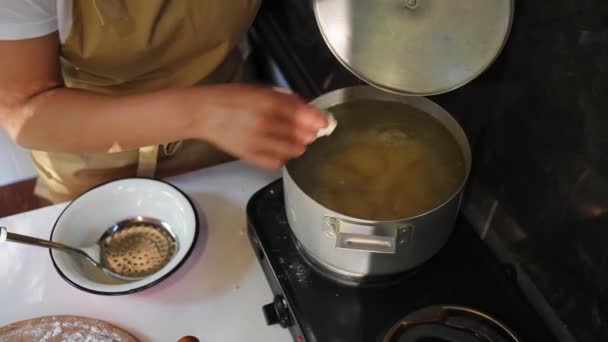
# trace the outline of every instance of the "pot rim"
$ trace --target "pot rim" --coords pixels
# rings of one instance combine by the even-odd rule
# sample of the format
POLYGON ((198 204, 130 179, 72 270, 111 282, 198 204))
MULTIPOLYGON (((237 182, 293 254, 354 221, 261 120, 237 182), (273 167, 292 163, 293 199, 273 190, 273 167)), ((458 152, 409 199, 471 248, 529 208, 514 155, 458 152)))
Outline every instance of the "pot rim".
MULTIPOLYGON (((289 162, 282 167, 283 181, 287 179, 293 183, 299 191, 303 193, 307 198, 315 203, 322 208, 330 212, 335 213, 343 218, 361 223, 376 224, 388 224, 397 222, 410 221, 426 216, 444 207, 451 202, 457 197, 461 196, 469 178, 471 170, 472 162, 470 143, 462 127, 451 114, 441 106, 425 97, 417 96, 411 96, 389 93, 367 85, 360 85, 358 86, 348 87, 335 90, 317 97, 309 103, 316 108, 322 110, 326 109, 320 103, 329 98, 334 97, 340 98, 341 95, 346 95, 346 92, 365 92, 371 95, 379 94, 383 97, 375 100, 394 100, 421 109, 410 103, 402 101, 406 98, 424 102, 443 113, 454 124, 454 128, 458 130, 462 141, 458 142, 459 137, 455 137, 453 132, 447 127, 449 132, 456 139, 465 160, 465 174, 458 188, 445 200, 431 209, 416 215, 392 220, 372 220, 359 218, 344 214, 329 208, 314 199, 294 180, 289 171, 289 162)), ((423 111, 427 114, 437 119, 433 114, 423 111)), ((441 120, 437 120, 445 127, 446 126, 441 120)), ((363 97, 359 99, 370 98, 368 97, 363 97)))

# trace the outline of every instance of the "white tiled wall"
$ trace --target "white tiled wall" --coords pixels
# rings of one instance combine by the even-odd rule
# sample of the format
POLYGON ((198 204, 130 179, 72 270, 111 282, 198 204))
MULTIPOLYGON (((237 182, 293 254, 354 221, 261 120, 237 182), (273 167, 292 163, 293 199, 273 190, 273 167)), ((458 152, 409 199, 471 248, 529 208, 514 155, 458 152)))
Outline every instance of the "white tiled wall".
POLYGON ((28 178, 34 177, 36 173, 28 151, 14 144, 3 129, 0 127, 0 186, 16 182, 28 178))

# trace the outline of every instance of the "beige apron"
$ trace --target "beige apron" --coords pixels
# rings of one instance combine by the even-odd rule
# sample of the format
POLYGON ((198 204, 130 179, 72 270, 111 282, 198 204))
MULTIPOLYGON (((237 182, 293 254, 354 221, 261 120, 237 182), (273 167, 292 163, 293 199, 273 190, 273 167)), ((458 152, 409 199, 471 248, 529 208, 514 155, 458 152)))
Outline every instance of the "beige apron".
MULTIPOLYGON (((83 89, 103 94, 123 95, 176 87, 230 82, 240 79, 242 72, 241 56, 236 47, 237 42, 243 38, 257 11, 261 0, 75 0, 73 4, 71 32, 61 48, 63 77, 67 87, 83 89)), ((35 194, 54 202, 67 201, 96 185, 110 180, 132 176, 160 177, 215 164, 230 158, 205 142, 188 140, 119 153, 75 154, 31 151, 39 176, 35 194)), ((172 113, 167 113, 167 120, 172 120, 172 113)), ((84 108, 82 115, 88 115, 84 108)))

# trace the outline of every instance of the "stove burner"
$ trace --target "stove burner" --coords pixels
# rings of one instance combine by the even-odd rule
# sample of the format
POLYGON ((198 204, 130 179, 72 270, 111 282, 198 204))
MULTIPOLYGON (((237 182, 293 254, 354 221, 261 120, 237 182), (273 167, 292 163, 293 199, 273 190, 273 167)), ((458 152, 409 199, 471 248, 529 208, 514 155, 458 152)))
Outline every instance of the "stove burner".
POLYGON ((298 245, 286 218, 282 182, 278 180, 257 192, 250 200, 247 207, 248 233, 257 258, 272 290, 271 305, 265 306, 263 312, 269 324, 280 324, 288 328, 295 342, 402 342, 406 341, 427 342, 519 342, 502 324, 475 311, 458 307, 428 308, 439 303, 453 303, 463 307, 474 307, 499 317, 527 341, 558 341, 517 289, 511 277, 506 275, 504 266, 492 256, 467 222, 460 219, 448 244, 413 276, 409 273, 388 277, 387 282, 396 282, 388 286, 361 286, 375 280, 377 285, 383 282, 377 279, 356 279, 339 276, 315 262, 298 245), (387 334, 396 321, 400 322, 387 334), (408 313, 415 313, 401 320, 408 313))
POLYGON ((353 287, 359 287, 363 288, 368 287, 381 287, 393 285, 399 283, 405 279, 409 278, 414 275, 420 270, 422 266, 417 267, 411 270, 401 273, 391 275, 359 277, 346 275, 334 270, 319 262, 307 252, 303 245, 299 242, 292 232, 291 236, 298 252, 307 265, 317 273, 325 278, 342 285, 353 287))
POLYGON ((510 329, 494 318, 482 312, 469 308, 458 306, 431 306, 414 312, 393 326, 382 342, 521 342, 510 329))

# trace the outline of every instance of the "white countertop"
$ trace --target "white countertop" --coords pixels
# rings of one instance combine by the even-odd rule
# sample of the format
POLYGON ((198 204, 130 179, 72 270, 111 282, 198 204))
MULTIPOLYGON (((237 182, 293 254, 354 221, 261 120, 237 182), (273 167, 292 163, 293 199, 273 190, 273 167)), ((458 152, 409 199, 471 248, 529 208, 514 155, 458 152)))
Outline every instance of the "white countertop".
MULTIPOLYGON (((279 176, 252 169, 239 161, 169 179, 170 182, 186 192, 201 210, 201 234, 195 250, 185 265, 171 277, 155 287, 136 294, 112 297, 89 294, 76 289, 61 279, 53 267, 48 250, 11 243, 0 243, 0 326, 22 320, 51 315, 75 315, 101 319, 124 329, 143 341, 177 341, 181 336, 190 335, 198 337, 201 342, 256 342, 291 341, 288 331, 277 326, 267 327, 261 310, 261 306, 272 301, 272 294, 250 245, 246 231, 246 204, 251 195, 279 176)), ((58 205, 0 219, 0 225, 8 227, 9 231, 48 239, 54 222, 65 205, 58 205)))

